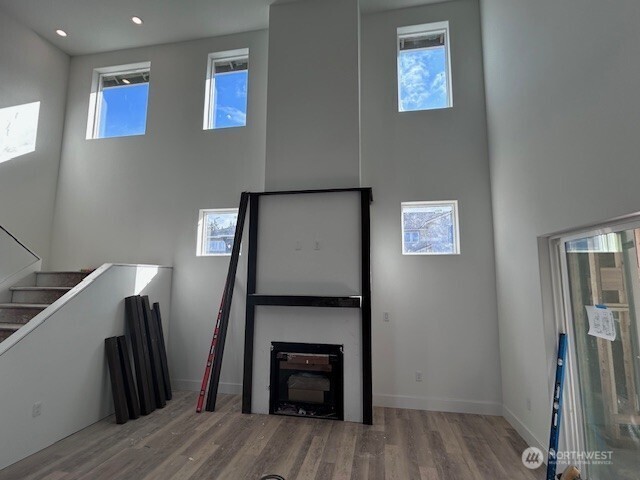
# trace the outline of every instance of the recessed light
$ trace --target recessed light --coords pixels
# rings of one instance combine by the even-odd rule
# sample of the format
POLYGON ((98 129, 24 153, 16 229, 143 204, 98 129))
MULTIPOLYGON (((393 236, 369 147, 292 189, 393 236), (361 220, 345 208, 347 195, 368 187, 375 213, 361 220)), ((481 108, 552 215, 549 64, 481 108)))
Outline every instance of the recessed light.
POLYGON ((131 17, 132 22, 136 24, 137 25, 141 25, 143 24, 143 20, 139 17, 138 16, 135 16, 131 17))
POLYGON ((122 81, 124 84, 129 85, 131 83, 128 79, 124 78, 123 77, 122 81))
POLYGON ((63 37, 67 37, 68 34, 63 30, 61 29, 57 29, 56 32, 59 36, 63 37))

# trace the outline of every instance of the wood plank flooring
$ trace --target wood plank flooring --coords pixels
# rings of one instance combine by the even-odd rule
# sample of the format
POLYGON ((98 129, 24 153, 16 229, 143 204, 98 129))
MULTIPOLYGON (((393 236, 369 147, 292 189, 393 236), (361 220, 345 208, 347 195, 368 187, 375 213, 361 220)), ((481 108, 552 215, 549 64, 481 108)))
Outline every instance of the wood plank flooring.
POLYGON ((264 415, 244 415, 240 413, 240 396, 219 395, 218 412, 195 414, 196 392, 177 392, 165 408, 123 425, 116 425, 113 415, 1 471, 0 480, 159 480, 163 479, 182 480, 257 480, 267 474, 278 474, 289 480, 533 480, 545 478, 544 466, 535 471, 528 470, 521 464, 521 454, 527 445, 502 417, 457 414, 374 407, 374 426, 343 422, 264 415))

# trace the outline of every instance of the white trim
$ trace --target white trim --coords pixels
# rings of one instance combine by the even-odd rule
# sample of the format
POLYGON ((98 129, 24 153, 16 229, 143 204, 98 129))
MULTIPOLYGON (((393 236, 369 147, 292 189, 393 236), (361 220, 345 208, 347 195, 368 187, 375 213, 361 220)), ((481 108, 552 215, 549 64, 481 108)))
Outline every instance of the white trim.
MULTIPOLYGON (((502 404, 494 402, 428 397, 383 394, 373 394, 373 402, 375 406, 389 407, 393 408, 460 413, 477 414, 498 416, 502 416, 502 404)), ((201 385, 201 381, 196 380, 178 379, 172 379, 175 390, 200 391, 201 385)), ((224 382, 220 382, 219 387, 219 393, 240 395, 242 392, 242 383, 224 382)))
MULTIPOLYGON (((246 59, 249 64, 249 48, 242 48, 233 50, 211 53, 208 56, 206 75, 203 119, 203 130, 212 130, 217 129, 214 125, 213 117, 215 102, 215 63, 224 60, 233 60, 246 59)), ((247 97, 246 114, 248 114, 249 105, 248 104, 248 84, 249 80, 247 78, 247 97)))
POLYGON ((397 30, 397 36, 400 37, 412 36, 416 34, 429 33, 436 33, 440 31, 448 31, 449 27, 449 21, 442 21, 440 22, 436 22, 414 25, 398 27, 397 30))
POLYGON ((458 200, 441 200, 437 201, 415 201, 401 202, 401 213, 400 217, 401 225, 401 251, 402 255, 411 256, 421 256, 425 255, 430 256, 442 256, 459 255, 461 254, 459 228, 459 211, 458 200), (430 205, 448 205, 453 206, 452 218, 454 225, 454 252, 405 252, 405 240, 404 235, 405 231, 404 224, 404 206, 428 206, 430 205))
MULTIPOLYGON (((579 393, 579 380, 577 368, 577 354, 575 348, 575 334, 571 302, 569 300, 571 296, 565 247, 565 242, 560 239, 550 240, 551 247, 550 254, 552 258, 552 277, 554 297, 554 303, 556 307, 556 339, 559 333, 567 333, 567 360, 565 376, 561 437, 565 442, 566 450, 585 451, 585 434, 582 421, 584 414, 579 393)), ((555 376, 549 384, 554 386, 555 376)), ((557 356, 553 355, 554 361, 557 356)), ((550 393, 550 398, 554 394, 550 393)))
POLYGON ((548 458, 548 448, 540 440, 536 438, 532 431, 510 410, 504 405, 502 415, 505 419, 525 441, 528 446, 536 447, 544 453, 544 457, 548 458))
MULTIPOLYGON (((195 391, 199 392, 201 387, 201 381, 194 380, 178 379, 171 379, 172 383, 175 389, 176 390, 191 391, 195 391)), ((230 394, 237 395, 242 394, 242 384, 240 383, 220 382, 219 385, 218 393, 225 394, 230 394)))
POLYGON ((374 393, 373 398, 373 402, 375 406, 432 411, 460 413, 488 415, 498 416, 502 415, 502 404, 498 402, 446 398, 400 395, 374 393))
MULTIPOLYGON (((86 140, 99 139, 99 124, 100 112, 102 101, 102 76, 124 73, 129 73, 150 72, 151 66, 151 62, 147 61, 123 65, 95 68, 93 71, 89 106, 87 123, 86 136, 86 140)), ((145 134, 146 132, 146 124, 145 126, 145 134)))
POLYGON ((397 90, 398 112, 402 113, 411 111, 401 110, 400 82, 399 78, 400 74, 399 64, 400 52, 400 38, 410 36, 421 33, 427 34, 432 33, 445 33, 445 64, 447 84, 447 105, 444 107, 424 109, 418 111, 446 109, 454 107, 453 98, 453 92, 450 43, 450 30, 449 21, 443 21, 424 24, 398 27, 396 37, 396 58, 397 70, 396 74, 397 90))
POLYGON ((196 257, 230 257, 232 253, 204 253, 204 246, 205 236, 204 221, 205 215, 210 212, 213 212, 221 214, 225 214, 232 213, 236 214, 236 229, 237 227, 237 217, 239 212, 239 208, 222 208, 218 209, 200 209, 199 212, 197 230, 197 234, 196 257))
MULTIPOLYGON (((565 246, 567 242, 588 237, 620 232, 640 227, 640 213, 636 213, 615 218, 608 222, 601 222, 588 226, 584 226, 541 237, 547 241, 549 259, 551 267, 550 278, 553 293, 555 334, 556 340, 559 333, 567 333, 567 366, 565 374, 565 379, 561 436, 561 443, 564 439, 564 449, 572 451, 585 451, 584 413, 582 407, 575 344, 575 336, 572 305, 570 301, 571 295, 566 250, 565 246)), ((553 386, 554 378, 549 378, 549 384, 553 386)), ((555 349, 552 356, 555 361, 555 349)), ((549 376, 553 374, 550 369, 549 376)))

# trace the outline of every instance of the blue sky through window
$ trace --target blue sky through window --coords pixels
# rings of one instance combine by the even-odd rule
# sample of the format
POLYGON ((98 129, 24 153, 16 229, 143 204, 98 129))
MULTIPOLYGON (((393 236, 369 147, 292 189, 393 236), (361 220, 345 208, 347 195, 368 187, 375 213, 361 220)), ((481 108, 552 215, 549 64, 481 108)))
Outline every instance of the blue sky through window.
POLYGON ((432 48, 399 51, 398 64, 399 94, 399 111, 410 111, 441 108, 445 108, 449 106, 447 87, 446 58, 445 46, 432 48))
POLYGON ((99 134, 97 138, 105 138, 138 135, 143 135, 146 130, 146 122, 148 101, 149 83, 142 83, 125 86, 111 87, 102 89, 102 102, 100 112, 99 134))
POLYGON ((214 96, 215 102, 213 110, 213 124, 214 128, 219 128, 238 127, 246 125, 247 102, 248 70, 242 70, 232 72, 215 74, 214 81, 214 96))

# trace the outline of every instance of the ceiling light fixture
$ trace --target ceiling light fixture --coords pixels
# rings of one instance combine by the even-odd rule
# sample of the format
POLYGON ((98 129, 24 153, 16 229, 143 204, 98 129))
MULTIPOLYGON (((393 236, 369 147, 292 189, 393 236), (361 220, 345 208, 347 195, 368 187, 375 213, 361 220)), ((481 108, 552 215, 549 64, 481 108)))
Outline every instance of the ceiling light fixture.
POLYGON ((56 34, 62 37, 67 37, 68 35, 65 31, 61 29, 57 29, 56 32, 56 34))
POLYGON ((133 16, 132 18, 131 16, 131 20, 134 24, 138 25, 142 25, 143 24, 143 20, 139 17, 137 16, 133 16))
POLYGON ((124 84, 129 85, 131 83, 128 79, 124 78, 123 77, 122 81, 124 84))

